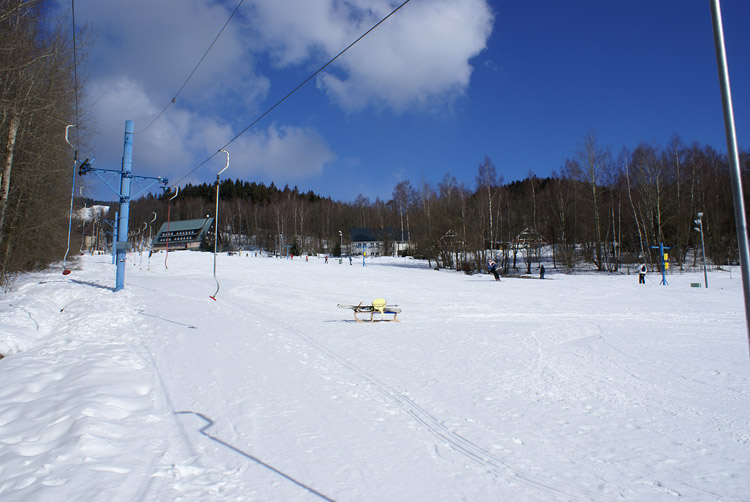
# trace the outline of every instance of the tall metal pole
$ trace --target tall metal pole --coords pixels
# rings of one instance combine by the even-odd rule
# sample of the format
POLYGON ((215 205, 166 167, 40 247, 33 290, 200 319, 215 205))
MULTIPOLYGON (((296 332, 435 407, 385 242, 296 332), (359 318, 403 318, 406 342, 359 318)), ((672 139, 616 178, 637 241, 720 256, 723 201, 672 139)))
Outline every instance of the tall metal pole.
POLYGON ((131 189, 132 155, 132 147, 134 127, 132 120, 126 120, 125 125, 124 144, 121 173, 120 188, 120 198, 116 248, 116 283, 114 291, 122 290, 124 286, 125 267, 128 245, 128 231, 129 205, 131 189))
POLYGON ((704 279, 704 286, 707 290, 707 270, 706 265, 705 248, 703 230, 702 223, 701 225, 701 229, 702 251, 702 259, 703 263, 704 279))
POLYGON ((731 92, 726 55, 720 5, 719 0, 711 0, 711 7, 715 47, 721 91, 731 177, 736 229, 742 276, 749 349, 750 347, 750 252, 748 241, 744 202, 740 172, 740 164, 734 120, 731 92))

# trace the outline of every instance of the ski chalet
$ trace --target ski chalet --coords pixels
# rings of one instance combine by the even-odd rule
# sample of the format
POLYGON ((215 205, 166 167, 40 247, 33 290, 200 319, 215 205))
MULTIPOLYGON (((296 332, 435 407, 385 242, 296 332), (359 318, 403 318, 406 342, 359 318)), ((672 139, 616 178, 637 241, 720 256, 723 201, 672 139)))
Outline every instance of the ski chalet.
POLYGON ((183 249, 198 249, 202 241, 213 226, 214 217, 208 217, 206 218, 167 222, 162 224, 155 238, 153 239, 152 244, 154 250, 160 250, 168 248, 172 250, 183 249))

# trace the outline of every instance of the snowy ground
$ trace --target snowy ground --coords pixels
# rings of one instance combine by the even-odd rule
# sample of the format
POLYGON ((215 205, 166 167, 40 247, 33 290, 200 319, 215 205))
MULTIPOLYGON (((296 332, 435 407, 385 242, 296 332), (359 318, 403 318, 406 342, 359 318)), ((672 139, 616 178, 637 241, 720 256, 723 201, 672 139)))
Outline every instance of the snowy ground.
POLYGON ((672 275, 666 288, 653 273, 641 287, 635 275, 562 275, 548 267, 548 279, 505 279, 498 284, 489 276, 429 270, 424 262, 389 259, 353 262, 218 256, 217 273, 221 288, 214 302, 213 256, 207 253, 171 252, 165 270, 163 253, 127 264, 126 290, 113 294, 114 270, 110 256, 85 257, 69 277, 58 270, 22 276, 0 304, 0 437, 0 500, 5 502, 260 501, 663 501, 750 501, 750 366, 739 272, 709 274, 709 289, 689 287, 703 275, 672 275), (399 323, 358 324, 337 303, 368 302, 380 296, 403 308, 399 323))

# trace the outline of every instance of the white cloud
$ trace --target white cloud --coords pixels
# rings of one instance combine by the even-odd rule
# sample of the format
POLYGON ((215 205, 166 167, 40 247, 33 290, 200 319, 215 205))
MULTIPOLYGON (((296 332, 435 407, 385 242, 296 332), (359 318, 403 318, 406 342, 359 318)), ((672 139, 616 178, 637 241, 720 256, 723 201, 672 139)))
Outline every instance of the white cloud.
POLYGON ((227 148, 231 155, 231 168, 240 178, 255 175, 266 176, 278 182, 284 182, 294 179, 317 176, 323 173, 325 165, 335 160, 336 156, 330 149, 327 143, 314 129, 289 126, 279 126, 272 124, 267 130, 243 136, 227 148))
MULTIPOLYGON (((76 14, 79 24, 87 23, 96 34, 89 64, 93 76, 126 75, 140 86, 162 108, 174 97, 221 29, 231 12, 231 8, 206 0, 161 0, 157 1, 131 0, 79 0, 76 4, 76 14)), ((230 101, 235 109, 256 112, 258 101, 268 92, 269 80, 256 72, 252 47, 255 41, 247 25, 238 15, 227 27, 206 57, 177 97, 177 102, 208 113, 221 113, 210 102, 215 99, 230 101)))
MULTIPOLYGON (((214 2, 195 0, 164 0, 157 2, 111 0, 104 1, 79 0, 77 7, 78 22, 91 24, 97 35, 90 59, 90 78, 87 91, 93 123, 88 126, 97 132, 90 147, 97 157, 96 167, 120 169, 125 120, 134 120, 133 174, 168 177, 174 183, 236 135, 237 124, 259 112, 258 101, 268 90, 269 80, 255 71, 252 47, 255 43, 239 16, 235 17, 179 97, 158 120, 144 130, 165 107, 228 18, 231 11, 214 2)), ((287 178, 320 174, 325 164, 336 158, 324 139, 312 129, 287 126, 271 126, 267 130, 251 131, 232 144, 232 177, 270 175, 287 178)), ((184 181, 194 182, 209 178, 206 172, 215 172, 214 165, 225 161, 217 156, 184 181)))
MULTIPOLYGON (((422 109, 428 105, 448 103, 462 94, 468 86, 472 70, 469 60, 484 50, 493 26, 493 14, 485 0, 435 0, 428 2, 416 1, 408 4, 337 60, 335 69, 319 76, 318 85, 334 101, 348 111, 358 111, 372 104, 388 107, 400 113, 410 107, 422 109)), ((277 0, 258 3, 256 7, 263 21, 259 29, 268 42, 278 65, 309 63, 310 55, 324 50, 327 58, 333 56, 399 4, 388 0, 358 1, 337 1, 277 0)))
MULTIPOLYGON (((143 133, 138 132, 158 110, 138 84, 126 78, 95 81, 90 87, 91 96, 98 100, 96 109, 99 113, 97 120, 101 126, 97 151, 110 152, 96 161, 96 167, 120 169, 125 120, 112 121, 110 117, 125 117, 134 121, 133 162, 133 174, 168 177, 174 183, 233 138, 234 134, 229 124, 182 109, 176 105, 143 133)), ((230 169, 225 176, 247 179, 259 176, 281 181, 295 178, 316 176, 322 173, 325 166, 336 158, 325 140, 313 128, 271 125, 267 129, 248 132, 226 148, 230 153, 230 169)), ((200 168, 200 179, 210 178, 224 166, 225 158, 222 153, 200 168)), ((194 182, 198 178, 190 177, 184 181, 194 182)))
POLYGON ((96 167, 111 169, 120 169, 126 120, 133 120, 136 133, 133 142, 133 174, 153 176, 167 176, 177 166, 183 166, 189 163, 192 155, 187 143, 190 133, 191 113, 176 107, 149 128, 147 135, 138 133, 159 111, 158 107, 152 102, 140 84, 126 77, 101 78, 91 82, 88 88, 91 99, 95 104, 93 108, 96 127, 98 133, 92 146, 97 158, 96 167))

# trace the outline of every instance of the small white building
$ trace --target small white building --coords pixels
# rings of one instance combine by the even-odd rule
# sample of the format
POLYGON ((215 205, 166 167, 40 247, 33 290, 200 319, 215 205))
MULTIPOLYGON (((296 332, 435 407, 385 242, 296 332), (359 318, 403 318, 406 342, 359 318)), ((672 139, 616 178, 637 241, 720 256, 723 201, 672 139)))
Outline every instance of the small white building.
POLYGON ((410 247, 410 243, 406 237, 406 233, 400 236, 401 232, 390 227, 372 229, 368 228, 356 228, 350 229, 350 254, 355 255, 361 255, 365 253, 369 256, 396 256, 405 254, 410 247))

